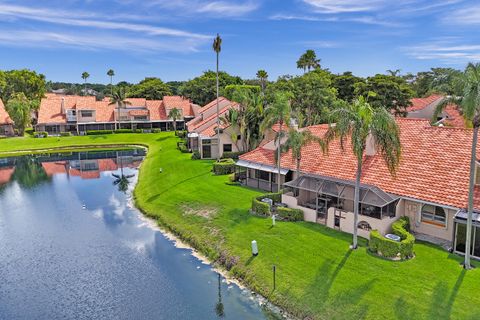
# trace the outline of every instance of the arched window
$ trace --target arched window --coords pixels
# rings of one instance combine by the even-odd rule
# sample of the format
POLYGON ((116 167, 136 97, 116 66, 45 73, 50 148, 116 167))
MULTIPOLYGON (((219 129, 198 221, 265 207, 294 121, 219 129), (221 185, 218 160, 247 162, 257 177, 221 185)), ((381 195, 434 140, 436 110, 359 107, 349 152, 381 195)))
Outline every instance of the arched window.
POLYGON ((444 208, 437 206, 431 205, 427 205, 427 204, 422 206, 421 215, 421 221, 424 222, 433 224, 441 226, 445 226, 446 224, 446 213, 444 209, 444 208))

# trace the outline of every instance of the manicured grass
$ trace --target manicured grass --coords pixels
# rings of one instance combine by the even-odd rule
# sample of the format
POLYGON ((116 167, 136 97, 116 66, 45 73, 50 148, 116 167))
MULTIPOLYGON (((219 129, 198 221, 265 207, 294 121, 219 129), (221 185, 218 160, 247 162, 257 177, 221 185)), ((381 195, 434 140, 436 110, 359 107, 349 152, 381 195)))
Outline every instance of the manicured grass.
POLYGON ((360 249, 351 252, 348 248, 352 236, 310 223, 278 223, 272 229, 271 220, 252 216, 248 212, 252 197, 259 195, 257 191, 237 186, 226 185, 227 176, 212 176, 211 171, 211 161, 192 161, 189 154, 182 154, 175 148, 177 139, 170 133, 156 134, 123 134, 103 136, 50 138, 42 139, 23 138, 0 140, 0 152, 16 150, 99 144, 142 144, 150 146, 150 150, 141 169, 139 181, 135 190, 137 205, 148 215, 158 219, 162 224, 213 259, 221 257, 238 257, 238 264, 230 271, 243 279, 249 286, 297 316, 322 319, 480 319, 480 268, 466 272, 460 266, 461 258, 432 245, 421 243, 415 245, 416 259, 404 262, 392 262, 370 255, 363 240, 360 249), (250 241, 256 239, 261 253, 253 259, 250 253, 250 241), (273 291, 272 264, 277 266, 277 288, 273 291))

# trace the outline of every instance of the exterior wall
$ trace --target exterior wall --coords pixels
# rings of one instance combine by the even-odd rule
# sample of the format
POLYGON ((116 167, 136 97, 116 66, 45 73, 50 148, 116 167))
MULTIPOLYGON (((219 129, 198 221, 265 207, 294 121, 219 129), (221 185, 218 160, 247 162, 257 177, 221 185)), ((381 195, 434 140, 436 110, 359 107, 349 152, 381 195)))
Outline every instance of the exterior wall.
POLYGON ((289 208, 299 209, 303 211, 304 213, 304 220, 310 222, 317 222, 317 214, 315 210, 303 207, 298 205, 297 197, 296 199, 291 192, 286 194, 282 194, 282 203, 286 203, 289 208))
POLYGON ((0 125, 0 135, 11 136, 13 136, 15 133, 13 126, 14 125, 8 124, 4 124, 6 125, 0 125))
POLYGON ((243 137, 235 143, 234 143, 231 138, 233 132, 234 133, 238 136, 240 134, 239 130, 235 130, 231 127, 230 127, 226 129, 220 135, 220 147, 221 155, 223 155, 223 145, 226 144, 231 144, 232 146, 232 152, 239 152, 244 151, 243 144, 243 137))
POLYGON ((94 110, 78 110, 77 113, 77 121, 80 122, 95 122, 96 120, 96 111, 94 110), (86 117, 82 116, 82 111, 91 111, 92 113, 92 117, 86 117))
POLYGON ((446 226, 444 227, 435 225, 421 221, 421 211, 423 204, 421 203, 409 200, 404 200, 404 210, 403 215, 409 217, 411 226, 411 230, 415 233, 452 242, 453 242, 454 228, 454 222, 455 210, 449 209, 444 208, 447 216, 446 219, 446 226))

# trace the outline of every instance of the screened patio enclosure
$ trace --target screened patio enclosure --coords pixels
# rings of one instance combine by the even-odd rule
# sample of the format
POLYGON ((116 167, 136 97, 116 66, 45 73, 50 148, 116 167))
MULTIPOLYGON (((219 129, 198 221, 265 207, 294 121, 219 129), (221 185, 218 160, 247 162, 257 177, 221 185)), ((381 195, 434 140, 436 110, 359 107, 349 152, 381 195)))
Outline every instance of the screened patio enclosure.
MULTIPOLYGON (((340 210, 350 212, 354 212, 354 204, 355 184, 347 180, 315 175, 304 175, 292 181, 285 183, 284 187, 289 188, 297 199, 299 205, 307 208, 316 210, 318 215, 317 219, 325 219, 329 208, 333 207, 340 210)), ((381 219, 385 217, 394 217, 396 213, 396 207, 399 197, 385 192, 377 187, 371 185, 361 184, 360 189, 360 203, 359 214, 377 219, 381 219)))
MULTIPOLYGON (((458 211, 454 218, 455 226, 454 251, 459 254, 465 254, 466 245, 466 241, 467 219, 468 214, 466 210, 463 209, 458 211)), ((480 213, 474 211, 473 216, 473 220, 471 236, 471 246, 470 250, 472 256, 476 259, 480 259, 480 213)))

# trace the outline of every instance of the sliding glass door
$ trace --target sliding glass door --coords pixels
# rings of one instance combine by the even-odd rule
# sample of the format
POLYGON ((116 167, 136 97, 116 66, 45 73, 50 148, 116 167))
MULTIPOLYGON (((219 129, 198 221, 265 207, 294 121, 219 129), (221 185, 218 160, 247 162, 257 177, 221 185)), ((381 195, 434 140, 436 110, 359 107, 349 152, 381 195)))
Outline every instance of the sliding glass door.
MULTIPOLYGON (((455 252, 457 253, 464 254, 466 249, 466 224, 460 223, 456 223, 455 242, 455 252)), ((472 256, 477 257, 475 258, 480 259, 480 227, 473 226, 472 231, 471 252, 472 256)))

